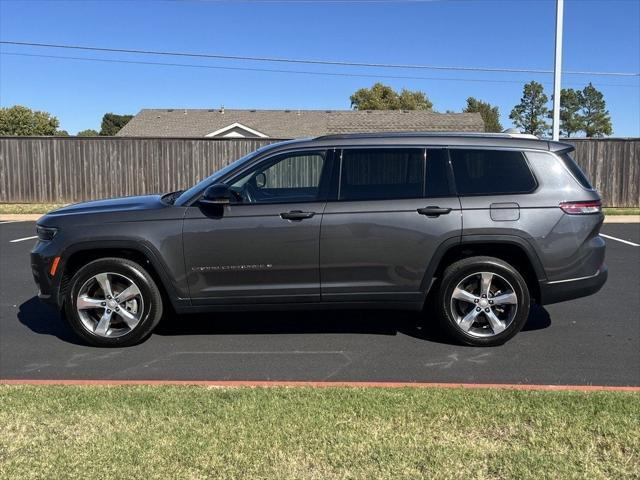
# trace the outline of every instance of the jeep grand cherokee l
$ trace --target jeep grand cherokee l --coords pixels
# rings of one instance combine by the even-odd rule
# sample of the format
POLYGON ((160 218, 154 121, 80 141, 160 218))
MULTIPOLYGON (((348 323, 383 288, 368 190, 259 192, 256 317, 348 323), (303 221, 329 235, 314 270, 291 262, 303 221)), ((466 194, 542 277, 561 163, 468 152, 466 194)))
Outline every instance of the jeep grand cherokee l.
POLYGON ((513 337, 526 323, 531 302, 548 304, 596 293, 606 281, 605 244, 599 233, 603 220, 599 196, 570 156, 572 145, 503 134, 338 134, 334 136, 277 143, 262 148, 220 170, 188 190, 173 193, 84 202, 54 211, 41 218, 37 225, 38 240, 30 259, 40 298, 63 310, 73 330, 89 344, 100 346, 126 346, 147 338, 169 307, 177 313, 229 310, 344 308, 423 309, 428 294, 435 299, 439 322, 454 339, 472 345, 497 345, 513 337))

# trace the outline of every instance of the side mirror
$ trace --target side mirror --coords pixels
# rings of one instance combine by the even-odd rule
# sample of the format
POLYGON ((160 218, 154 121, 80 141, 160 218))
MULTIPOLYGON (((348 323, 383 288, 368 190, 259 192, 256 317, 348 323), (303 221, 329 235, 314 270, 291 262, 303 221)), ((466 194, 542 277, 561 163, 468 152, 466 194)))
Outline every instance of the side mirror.
POLYGON ((200 203, 206 205, 225 205, 230 203, 232 198, 232 193, 228 185, 220 183, 221 184, 215 184, 207 188, 204 193, 202 198, 200 199, 200 203))
POLYGON ((261 172, 262 173, 258 173, 255 177, 255 181, 256 187, 260 188, 264 188, 266 186, 267 180, 265 173, 261 172))

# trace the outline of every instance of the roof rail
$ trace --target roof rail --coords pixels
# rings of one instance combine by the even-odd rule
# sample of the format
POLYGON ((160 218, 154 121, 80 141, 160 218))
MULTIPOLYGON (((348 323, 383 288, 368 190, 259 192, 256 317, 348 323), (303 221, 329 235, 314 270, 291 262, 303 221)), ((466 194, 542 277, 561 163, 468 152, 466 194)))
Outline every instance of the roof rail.
POLYGON ((513 128, 500 133, 474 132, 420 132, 416 131, 394 132, 351 133, 337 134, 331 134, 315 137, 318 140, 350 139, 363 138, 399 137, 459 137, 482 138, 522 138, 540 140, 534 135, 521 133, 513 128))

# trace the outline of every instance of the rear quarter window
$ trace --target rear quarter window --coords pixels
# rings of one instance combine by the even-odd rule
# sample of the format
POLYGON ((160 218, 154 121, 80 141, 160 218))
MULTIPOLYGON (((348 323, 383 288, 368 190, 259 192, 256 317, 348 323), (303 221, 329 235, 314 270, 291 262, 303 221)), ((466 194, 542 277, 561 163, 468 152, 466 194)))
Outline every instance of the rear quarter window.
POLYGON ((593 190, 593 188, 584 172, 583 171, 570 155, 569 153, 564 153, 559 156, 566 167, 571 173, 576 180, 586 189, 593 190))
POLYGON ((450 152, 457 190, 459 195, 482 195, 519 194, 530 193, 537 187, 537 183, 530 169, 522 152, 516 151, 457 149, 451 149, 450 152))

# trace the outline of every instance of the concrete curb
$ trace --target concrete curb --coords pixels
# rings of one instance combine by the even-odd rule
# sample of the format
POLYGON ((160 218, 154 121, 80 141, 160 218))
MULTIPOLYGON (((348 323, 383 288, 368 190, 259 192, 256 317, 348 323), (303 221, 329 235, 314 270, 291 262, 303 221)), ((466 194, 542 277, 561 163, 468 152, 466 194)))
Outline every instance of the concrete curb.
MULTIPOLYGON (((37 221, 43 214, 0 214, 0 221, 37 221)), ((604 222, 605 223, 640 223, 640 215, 614 215, 610 216, 606 216, 604 222)))
POLYGON ((610 216, 605 216, 604 223, 640 223, 640 215, 612 215, 610 216))
POLYGON ((44 379, 0 379, 0 385, 89 386, 123 386, 132 385, 161 386, 198 386, 218 388, 236 388, 240 387, 259 388, 288 387, 302 387, 325 388, 335 387, 364 388, 440 388, 517 390, 558 391, 613 391, 640 392, 640 386, 571 385, 512 384, 456 383, 395 382, 302 381, 217 381, 195 380, 74 380, 66 379, 62 380, 44 379))

